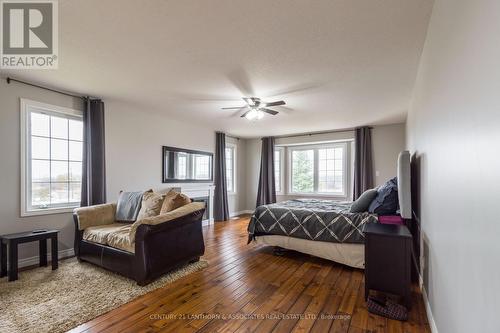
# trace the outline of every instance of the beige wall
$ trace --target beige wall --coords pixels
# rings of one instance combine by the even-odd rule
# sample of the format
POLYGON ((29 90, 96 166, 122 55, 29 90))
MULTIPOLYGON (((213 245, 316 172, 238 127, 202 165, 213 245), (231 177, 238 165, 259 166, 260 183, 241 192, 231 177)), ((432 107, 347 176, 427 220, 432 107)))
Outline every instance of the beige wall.
MULTIPOLYGON (((0 200, 0 234, 28 231, 39 228, 55 228, 61 230, 59 237, 59 250, 73 249, 73 239, 74 231, 72 217, 70 213, 27 217, 20 217, 20 187, 20 104, 20 98, 26 98, 42 102, 81 110, 83 107, 82 100, 73 98, 32 87, 15 83, 7 84, 4 78, 0 78, 0 85, 0 187, 1 191, 0 200)), ((34 243, 20 244, 19 251, 19 258, 26 258, 38 255, 38 244, 34 243)))
POLYGON ((414 190, 420 195, 415 207, 421 223, 424 244, 423 271, 424 284, 436 326, 440 333, 471 332, 498 332, 500 325, 498 311, 500 304, 500 291, 497 286, 500 276, 498 261, 500 257, 500 228, 498 207, 500 198, 500 160, 499 156, 500 128, 500 47, 498 35, 500 28, 500 1, 436 0, 434 7, 407 123, 408 146, 414 154, 419 180, 414 190))
POLYGON ((211 152, 214 153, 215 141, 215 130, 175 120, 160 114, 144 112, 116 101, 105 101, 106 121, 106 151, 107 185, 108 199, 112 201, 116 200, 120 190, 135 191, 151 188, 155 190, 161 190, 172 186, 162 183, 162 149, 164 145, 211 152))
POLYGON ((375 126, 372 131, 373 161, 375 184, 377 186, 381 185, 397 175, 397 158, 399 153, 405 149, 405 141, 406 137, 405 132, 405 124, 395 124, 393 125, 375 126))
MULTIPOLYGON (((405 149, 405 124, 392 124, 394 125, 375 126, 372 131, 372 141, 374 156, 374 175, 378 170, 379 176, 375 177, 375 182, 377 186, 382 184, 389 179, 396 176, 397 162, 397 157, 400 152, 405 149)), ((247 162, 246 178, 247 182, 247 187, 246 206, 249 211, 255 208, 260 168, 261 139, 249 139, 246 144, 247 162)), ((338 140, 354 140, 354 131, 343 132, 322 134, 317 135, 283 138, 275 140, 277 145, 285 145, 301 143, 317 143, 338 140)), ((297 198, 296 196, 284 195, 279 195, 276 200, 281 201, 297 198)), ((329 197, 321 197, 327 199, 329 197)))

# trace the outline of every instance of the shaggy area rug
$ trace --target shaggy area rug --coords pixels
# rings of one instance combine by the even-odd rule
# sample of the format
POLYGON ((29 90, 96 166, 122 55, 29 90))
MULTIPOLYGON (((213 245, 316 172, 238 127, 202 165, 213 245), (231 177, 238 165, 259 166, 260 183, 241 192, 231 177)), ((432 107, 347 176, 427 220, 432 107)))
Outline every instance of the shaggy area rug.
POLYGON ((5 277, 0 280, 0 332, 64 332, 126 303, 141 295, 164 286, 191 273, 198 271, 208 266, 208 262, 203 260, 185 266, 164 276, 144 287, 138 286, 135 281, 118 275, 88 263, 78 262, 75 258, 61 261, 58 270, 52 271, 50 267, 43 267, 25 271, 19 273, 19 280, 9 283, 5 277))

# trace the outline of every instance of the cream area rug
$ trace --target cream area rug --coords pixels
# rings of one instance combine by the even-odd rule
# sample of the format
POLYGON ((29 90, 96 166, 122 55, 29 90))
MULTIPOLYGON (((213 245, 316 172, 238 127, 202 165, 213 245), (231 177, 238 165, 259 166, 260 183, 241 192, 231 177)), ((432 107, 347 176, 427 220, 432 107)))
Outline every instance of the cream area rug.
POLYGON ((118 275, 88 263, 79 262, 74 258, 60 261, 59 269, 52 271, 50 266, 20 272, 18 281, 7 282, 7 278, 0 279, 0 332, 64 332, 126 303, 141 295, 164 286, 178 279, 208 266, 208 262, 203 260, 185 266, 164 276, 144 287, 138 286, 135 281, 118 275))

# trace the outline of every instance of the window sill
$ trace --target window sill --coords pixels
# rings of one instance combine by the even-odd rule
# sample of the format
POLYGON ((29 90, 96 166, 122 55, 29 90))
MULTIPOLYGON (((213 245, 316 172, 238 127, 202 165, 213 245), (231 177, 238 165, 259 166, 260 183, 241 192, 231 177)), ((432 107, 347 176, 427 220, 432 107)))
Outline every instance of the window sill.
POLYGON ((59 208, 40 209, 25 211, 23 210, 21 213, 21 217, 29 217, 33 216, 50 215, 68 213, 72 213, 75 208, 79 208, 79 206, 73 206, 75 207, 59 208))
POLYGON ((325 197, 339 199, 347 199, 347 195, 343 194, 335 194, 317 193, 286 193, 288 194, 283 194, 281 195, 291 196, 310 197, 325 197))

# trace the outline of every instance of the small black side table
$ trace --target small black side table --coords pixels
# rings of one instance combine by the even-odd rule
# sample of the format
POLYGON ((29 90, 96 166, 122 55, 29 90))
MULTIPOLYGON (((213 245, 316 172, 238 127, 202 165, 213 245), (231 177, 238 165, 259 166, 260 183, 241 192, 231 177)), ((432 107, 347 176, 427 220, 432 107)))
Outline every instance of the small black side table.
POLYGON ((7 246, 9 250, 9 274, 8 281, 14 281, 18 279, 18 244, 35 241, 39 241, 39 267, 47 266, 47 240, 50 239, 51 243, 52 270, 58 269, 58 244, 57 237, 59 230, 49 230, 37 233, 31 232, 27 232, 4 235, 0 236, 0 277, 3 277, 7 275, 7 246))
POLYGON ((374 223, 370 223, 365 226, 364 232, 365 234, 365 299, 367 298, 370 289, 402 296, 405 304, 410 309, 411 303, 411 264, 412 236, 407 227, 403 225, 397 225, 374 223))

